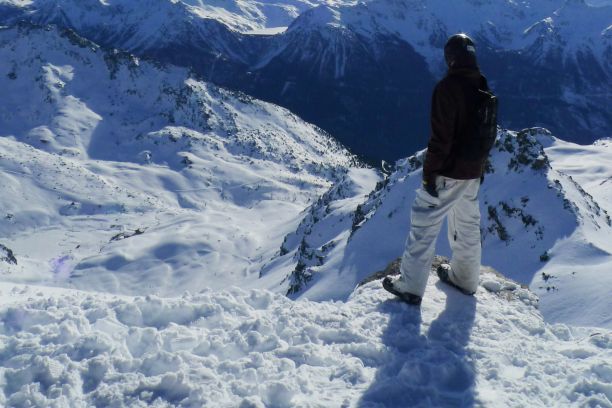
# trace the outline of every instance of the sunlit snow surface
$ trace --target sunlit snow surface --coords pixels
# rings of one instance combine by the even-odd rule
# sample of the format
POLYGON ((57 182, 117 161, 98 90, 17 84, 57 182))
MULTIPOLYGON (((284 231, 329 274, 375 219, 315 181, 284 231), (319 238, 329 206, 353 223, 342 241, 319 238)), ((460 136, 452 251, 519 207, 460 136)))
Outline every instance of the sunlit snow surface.
POLYGON ((417 52, 425 57, 433 72, 439 71, 439 53, 447 34, 455 32, 469 32, 500 48, 529 50, 535 47, 541 47, 538 52, 544 56, 548 50, 559 52, 557 48, 562 44, 562 52, 566 58, 589 50, 600 56, 606 55, 610 46, 603 31, 610 23, 610 8, 596 10, 589 6, 608 6, 612 4, 609 0, 596 0, 591 2, 550 0, 526 1, 459 1, 431 0, 405 1, 366 0, 362 1, 346 0, 266 0, 262 1, 222 0, 208 1, 188 0, 184 2, 192 6, 192 12, 202 17, 216 19, 235 30, 245 32, 295 24, 290 30, 320 30, 321 26, 348 27, 366 37, 376 36, 382 33, 395 35, 411 44, 417 52))
MULTIPOLYGON (((528 284, 542 299, 542 311, 548 320, 584 326, 611 327, 612 299, 609 295, 612 287, 612 275, 609 267, 612 261, 612 225, 608 179, 610 175, 609 142, 603 141, 591 146, 579 146, 566 143, 553 137, 545 129, 531 129, 519 132, 502 131, 491 155, 491 163, 480 192, 480 206, 483 253, 482 264, 491 266, 523 284, 528 284)), ((294 296, 313 300, 344 299, 350 295, 355 285, 374 271, 384 269, 389 261, 401 256, 410 227, 410 209, 422 179, 421 162, 424 155, 420 153, 397 163, 394 172, 361 202, 357 212, 354 205, 346 205, 345 191, 350 191, 358 181, 353 178, 338 183, 330 196, 313 205, 296 231, 287 236, 283 244, 286 252, 265 266, 271 270, 285 269, 301 287, 294 296)), ((450 256, 449 238, 444 224, 437 245, 438 253, 450 256)))
MULTIPOLYGON (((51 284, 117 293, 175 295, 187 289, 220 288, 232 283, 243 286, 272 287, 282 291, 283 276, 269 277, 266 284, 258 280, 260 266, 278 250, 283 237, 299 222, 300 212, 350 166, 354 158, 322 131, 281 108, 191 79, 186 70, 164 67, 123 54, 104 51, 93 44, 60 31, 23 27, 0 29, 0 68, 5 96, 0 102, 0 208, 0 240, 17 256, 17 265, 0 262, 3 280, 51 284)), ((377 177, 373 170, 354 170, 368 173, 373 186, 377 177)))
POLYGON ((192 12, 200 17, 214 19, 222 22, 233 29, 249 33, 265 31, 268 35, 283 32, 275 28, 288 26, 297 16, 308 9, 322 5, 346 5, 355 4, 357 0, 228 0, 184 0, 183 3, 190 5, 192 12), (266 30, 272 28, 272 32, 266 30))
POLYGON ((609 406, 612 377, 612 332, 573 329, 563 325, 546 325, 534 305, 537 299, 527 291, 484 270, 482 276, 493 293, 481 287, 475 298, 467 297, 431 278, 421 310, 401 303, 381 289, 379 280, 358 288, 347 302, 292 301, 284 296, 261 290, 206 290, 176 298, 140 297, 132 298, 46 288, 0 284, 4 304, 0 314, 0 404, 11 406, 86 406, 327 407, 388 407, 473 406, 502 407, 609 406))
MULTIPOLYGON (((360 406, 610 406, 612 338, 608 329, 582 329, 544 323, 533 294, 523 289, 490 293, 510 283, 486 273, 475 299, 465 297, 431 280, 421 312, 392 300, 376 281, 354 291, 358 281, 400 255, 409 224, 409 205, 421 178, 419 170, 402 161, 384 184, 378 171, 355 167, 354 159, 324 133, 283 109, 194 80, 186 70, 160 66, 120 53, 108 52, 67 32, 23 26, 0 30, 0 80, 5 96, 0 101, 0 298, 0 406, 206 406, 217 407, 360 406), (310 259, 314 277, 293 295, 297 302, 284 297, 300 260, 310 259)), ((511 239, 501 240, 492 220, 485 220, 485 262, 540 291, 543 316, 554 321, 609 327, 610 234, 604 210, 610 211, 609 140, 587 147, 565 144, 538 129, 524 132, 502 132, 493 160, 495 169, 483 186, 483 214, 489 204, 495 206, 511 239), (531 168, 544 151, 552 167, 531 168), (550 249, 550 262, 542 262, 539 255, 550 249), (538 216, 535 226, 520 217, 538 216), (549 280, 538 281, 544 270, 549 280)))
MULTIPOLYGON (((545 283, 542 274, 538 275, 532 284, 532 288, 541 296, 541 310, 549 320, 581 324, 595 324, 612 328, 612 255, 612 235, 609 231, 604 234, 593 224, 585 221, 583 229, 579 230, 568 240, 563 240, 557 243, 551 252, 555 255, 541 272, 551 276, 545 283), (548 285, 563 289, 546 293, 548 285), (602 307, 591 308, 587 305, 598 305, 602 307), (572 313, 583 309, 584 314, 572 313)), ((612 139, 603 139, 588 146, 577 145, 557 139, 546 151, 556 169, 571 177, 587 192, 610 214, 612 214, 612 139)))

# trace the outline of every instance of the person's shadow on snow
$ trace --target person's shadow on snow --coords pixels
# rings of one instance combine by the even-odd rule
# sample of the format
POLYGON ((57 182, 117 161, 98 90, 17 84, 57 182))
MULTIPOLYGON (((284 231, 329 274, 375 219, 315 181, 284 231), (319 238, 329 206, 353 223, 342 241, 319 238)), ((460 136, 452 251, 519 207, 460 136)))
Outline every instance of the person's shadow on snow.
POLYGON ((380 305, 381 312, 390 314, 390 319, 381 339, 388 349, 388 355, 381 361, 381 365, 373 382, 363 395, 357 406, 361 408, 380 407, 398 408, 405 407, 473 407, 474 400, 475 369, 470 358, 467 348, 475 318, 476 299, 463 294, 439 282, 436 287, 447 295, 446 304, 443 311, 432 322, 426 334, 421 334, 421 310, 395 299, 387 300, 380 305))

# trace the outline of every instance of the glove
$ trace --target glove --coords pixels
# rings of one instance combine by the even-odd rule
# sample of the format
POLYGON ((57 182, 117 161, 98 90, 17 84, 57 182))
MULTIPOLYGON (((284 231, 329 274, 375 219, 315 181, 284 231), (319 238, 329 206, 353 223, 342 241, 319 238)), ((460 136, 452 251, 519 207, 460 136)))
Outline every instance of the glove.
POLYGON ((438 193, 436 189, 435 178, 436 177, 433 178, 428 180, 424 179, 423 182, 423 187, 427 193, 434 197, 438 198, 438 193))

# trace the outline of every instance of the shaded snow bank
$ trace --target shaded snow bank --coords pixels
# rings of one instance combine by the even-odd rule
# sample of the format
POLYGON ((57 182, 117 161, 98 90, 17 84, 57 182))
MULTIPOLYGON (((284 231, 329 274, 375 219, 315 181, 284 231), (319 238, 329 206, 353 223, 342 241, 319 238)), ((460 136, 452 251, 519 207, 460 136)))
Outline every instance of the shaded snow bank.
POLYGON ((373 281, 357 289, 347 302, 292 301, 283 296, 260 290, 205 291, 176 298, 139 297, 133 298, 65 291, 61 294, 32 290, 11 292, 22 299, 0 308, 0 406, 213 406, 217 407, 442 406, 476 405, 495 406, 610 406, 612 381, 612 332, 580 330, 544 323, 534 304, 538 300, 526 289, 500 290, 512 284, 483 268, 483 284, 475 298, 467 297, 431 278, 421 310, 396 301, 380 287, 380 281, 373 281))

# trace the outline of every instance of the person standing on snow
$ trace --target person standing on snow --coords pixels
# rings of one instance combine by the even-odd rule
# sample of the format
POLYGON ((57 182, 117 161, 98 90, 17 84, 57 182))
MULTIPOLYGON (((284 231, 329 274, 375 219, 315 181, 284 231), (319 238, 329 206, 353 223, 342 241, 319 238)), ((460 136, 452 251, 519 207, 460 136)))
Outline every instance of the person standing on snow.
POLYGON ((479 281, 481 254, 480 216, 478 195, 486 161, 496 136, 497 99, 490 93, 486 79, 481 73, 477 64, 474 42, 465 34, 457 34, 450 37, 444 49, 448 73, 436 86, 432 96, 431 119, 431 133, 423 168, 423 187, 417 190, 411 213, 411 228, 401 262, 401 276, 395 280, 387 276, 383 281, 383 288, 410 304, 419 305, 424 294, 435 251, 435 243, 444 219, 448 215, 448 235, 453 255, 450 265, 442 265, 437 272, 440 279, 467 294, 472 295, 476 292, 479 281))

